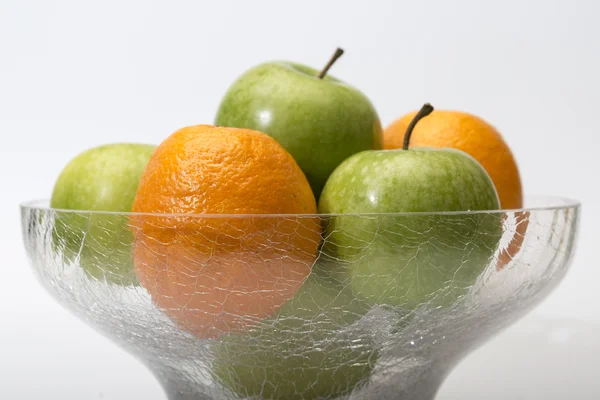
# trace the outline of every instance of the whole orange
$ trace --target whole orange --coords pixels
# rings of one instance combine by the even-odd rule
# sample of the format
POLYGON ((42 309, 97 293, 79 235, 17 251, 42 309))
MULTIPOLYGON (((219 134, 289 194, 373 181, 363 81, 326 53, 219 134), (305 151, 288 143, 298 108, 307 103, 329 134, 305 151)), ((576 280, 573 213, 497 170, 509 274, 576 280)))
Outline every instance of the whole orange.
POLYGON ((160 144, 151 157, 142 177, 133 205, 133 212, 150 214, 134 214, 131 219, 135 237, 134 266, 141 284, 150 293, 154 303, 181 327, 201 338, 216 337, 228 331, 244 327, 273 314, 294 295, 310 272, 320 243, 321 226, 318 217, 298 214, 316 214, 316 203, 308 181, 290 154, 268 135, 253 130, 197 125, 178 130, 160 144))
MULTIPOLYGON (((449 147, 458 149, 467 153, 477 160, 489 174, 496 187, 499 196, 501 207, 505 209, 514 209, 522 207, 522 187, 518 167, 514 157, 509 147, 499 132, 491 125, 479 117, 465 112, 441 110, 434 110, 430 115, 420 121, 416 126, 412 134, 409 147, 449 147)), ((398 119, 384 130, 384 148, 389 149, 402 148, 405 131, 417 112, 411 112, 398 119)))

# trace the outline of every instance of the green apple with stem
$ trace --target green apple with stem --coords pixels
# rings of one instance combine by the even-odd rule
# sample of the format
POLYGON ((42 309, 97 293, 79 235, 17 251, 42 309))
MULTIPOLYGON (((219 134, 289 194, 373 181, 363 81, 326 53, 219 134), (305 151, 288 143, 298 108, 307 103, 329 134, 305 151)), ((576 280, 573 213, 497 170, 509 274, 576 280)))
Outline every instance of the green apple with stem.
POLYGON ((403 149, 361 152, 350 157, 337 167, 326 183, 319 202, 319 213, 334 214, 328 221, 325 247, 331 248, 347 266, 344 271, 355 292, 371 304, 397 306, 409 311, 426 304, 434 306, 449 306, 456 303, 472 286, 491 261, 500 241, 502 230, 500 214, 485 210, 499 210, 499 199, 494 185, 488 174, 478 162, 466 153, 450 148, 438 149, 428 148, 408 149, 411 133, 418 121, 432 112, 433 107, 426 103, 407 129, 403 149))
POLYGON ((360 151, 382 148, 382 130, 378 115, 370 100, 359 90, 327 74, 330 68, 343 52, 339 47, 326 66, 320 71, 298 63, 283 61, 267 62, 251 68, 237 79, 229 88, 220 103, 214 125, 253 129, 264 132, 277 140, 295 159, 304 172, 317 199, 329 175, 343 160, 360 151))
POLYGON ((91 148, 76 156, 64 167, 54 186, 50 203, 51 208, 56 209, 53 237, 54 248, 71 262, 77 262, 90 277, 122 285, 138 284, 132 264, 131 251, 133 236, 128 227, 128 217, 125 213, 130 212, 141 176, 155 147, 154 145, 131 143, 115 143, 91 148))
POLYGON ((344 330, 368 311, 367 305, 353 294, 350 287, 333 284, 328 275, 329 264, 318 260, 309 276, 294 298, 284 305, 275 317, 261 322, 250 331, 230 334, 213 343, 212 348, 215 357, 212 366, 212 373, 216 380, 231 391, 243 397, 257 396, 266 399, 303 399, 334 398, 348 393, 369 379, 379 354, 368 336, 357 329, 344 330))

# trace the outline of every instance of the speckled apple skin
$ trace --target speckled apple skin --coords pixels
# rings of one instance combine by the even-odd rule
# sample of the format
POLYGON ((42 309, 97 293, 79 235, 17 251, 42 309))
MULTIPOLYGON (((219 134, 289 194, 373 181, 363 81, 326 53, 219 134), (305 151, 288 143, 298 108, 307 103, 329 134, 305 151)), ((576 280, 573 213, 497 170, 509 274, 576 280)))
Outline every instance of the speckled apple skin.
POLYGON ((445 306, 452 305, 464 295, 491 262, 502 233, 501 214, 492 212, 452 213, 456 211, 499 210, 498 196, 492 181, 480 164, 467 154, 453 149, 417 149, 407 150, 365 151, 350 157, 333 172, 324 189, 319 204, 319 212, 326 214, 346 214, 328 217, 325 250, 334 252, 346 266, 344 272, 356 293, 372 304, 385 304, 413 310, 426 303, 445 306), (351 215, 373 213, 370 217, 351 215))

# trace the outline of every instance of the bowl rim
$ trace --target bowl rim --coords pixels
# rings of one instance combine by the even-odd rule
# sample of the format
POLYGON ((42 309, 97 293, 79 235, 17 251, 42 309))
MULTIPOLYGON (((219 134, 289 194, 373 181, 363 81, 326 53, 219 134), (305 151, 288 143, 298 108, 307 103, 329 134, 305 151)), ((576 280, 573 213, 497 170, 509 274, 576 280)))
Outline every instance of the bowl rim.
POLYGON ((327 217, 356 216, 372 217, 377 216, 418 216, 437 215, 442 216, 486 214, 527 213, 539 211, 549 211, 562 210, 570 208, 577 209, 581 207, 581 202, 572 198, 555 196, 539 195, 527 195, 525 199, 542 201, 548 204, 514 209, 451 211, 395 212, 377 213, 355 213, 301 214, 252 214, 248 213, 244 214, 210 214, 170 213, 129 212, 63 209, 50 207, 50 199, 44 199, 33 200, 20 203, 19 206, 22 212, 28 210, 33 210, 50 212, 62 214, 86 214, 109 215, 137 216, 160 217, 185 217, 214 218, 292 218, 296 217, 309 218, 323 218, 327 217))

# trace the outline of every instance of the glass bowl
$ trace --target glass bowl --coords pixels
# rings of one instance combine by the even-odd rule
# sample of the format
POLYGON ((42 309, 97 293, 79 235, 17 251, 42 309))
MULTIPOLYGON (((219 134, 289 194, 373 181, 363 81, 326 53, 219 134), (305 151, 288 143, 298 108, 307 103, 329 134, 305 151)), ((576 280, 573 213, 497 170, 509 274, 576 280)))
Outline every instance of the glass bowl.
POLYGON ((52 210, 44 200, 21 205, 23 237, 29 260, 41 284, 65 307, 145 363, 161 383, 169 399, 433 399, 445 377, 466 354, 530 311, 555 288, 567 272, 573 253, 580 213, 577 201, 547 197, 529 197, 526 209, 476 212, 315 215, 169 215, 52 210))

